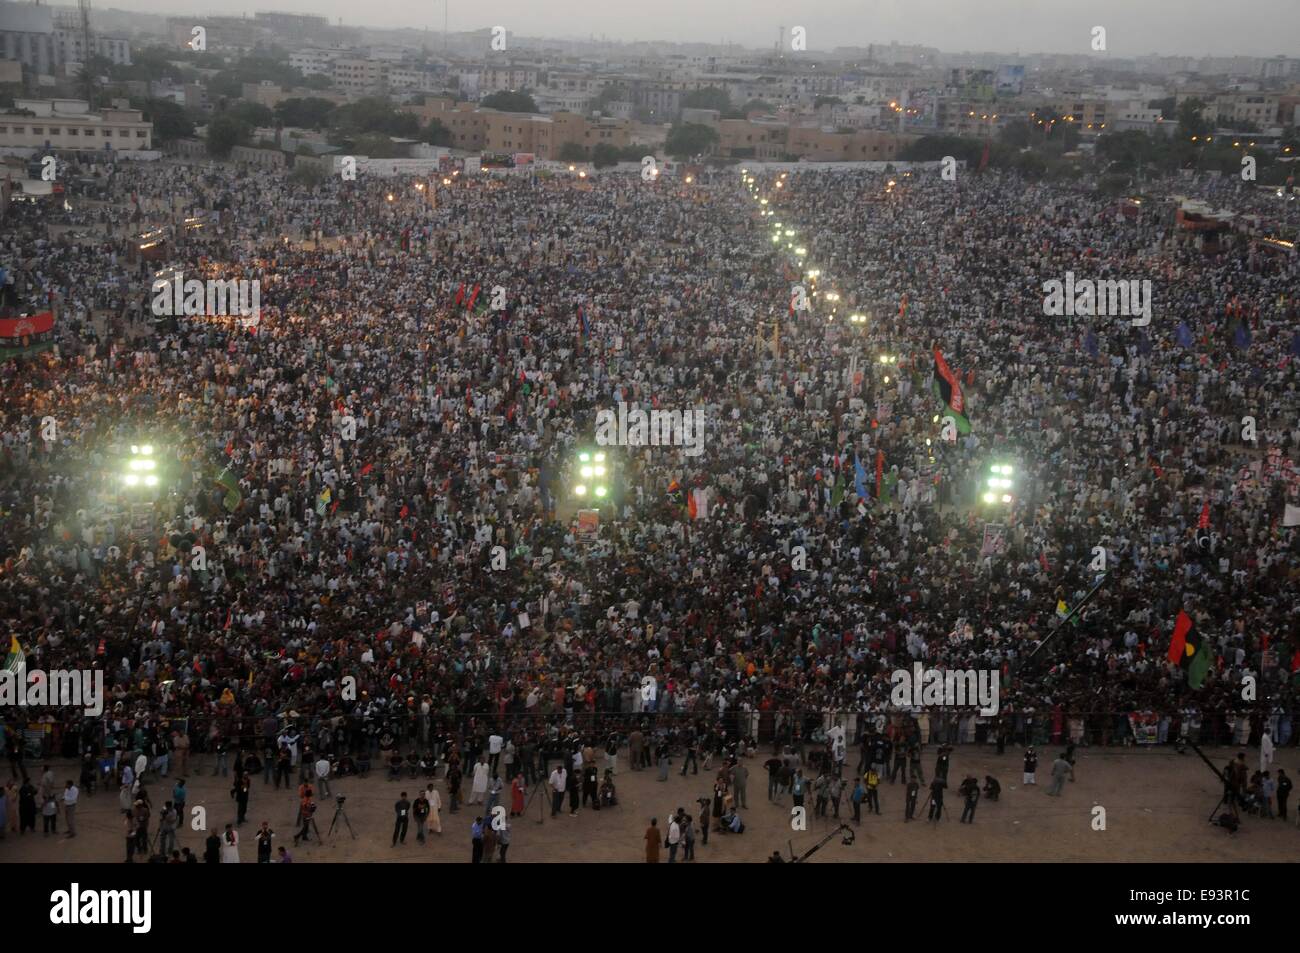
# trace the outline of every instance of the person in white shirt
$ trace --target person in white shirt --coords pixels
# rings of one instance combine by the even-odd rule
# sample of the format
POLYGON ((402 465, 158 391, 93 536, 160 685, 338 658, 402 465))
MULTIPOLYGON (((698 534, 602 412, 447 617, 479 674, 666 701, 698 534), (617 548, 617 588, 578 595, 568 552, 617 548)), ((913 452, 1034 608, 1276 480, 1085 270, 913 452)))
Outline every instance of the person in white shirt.
POLYGON ((673 816, 668 828, 667 841, 669 852, 669 863, 675 863, 678 848, 681 838, 681 828, 678 819, 677 819, 682 809, 678 808, 679 814, 673 816))
POLYGON ((79 796, 79 790, 70 779, 66 784, 63 799, 66 829, 66 837, 71 838, 76 836, 75 818, 76 808, 79 796))
POLYGON ((563 805, 563 801, 567 783, 567 773, 563 765, 558 765, 549 776, 548 782, 552 792, 552 817, 557 816, 563 805))
POLYGON ((315 762, 315 772, 318 779, 318 789, 320 794, 328 797, 331 793, 329 786, 328 778, 330 773, 330 763, 326 757, 322 754, 320 758, 315 762))
POLYGON ((489 761, 491 773, 494 775, 498 772, 500 757, 504 744, 504 738, 498 734, 493 733, 488 740, 489 761))

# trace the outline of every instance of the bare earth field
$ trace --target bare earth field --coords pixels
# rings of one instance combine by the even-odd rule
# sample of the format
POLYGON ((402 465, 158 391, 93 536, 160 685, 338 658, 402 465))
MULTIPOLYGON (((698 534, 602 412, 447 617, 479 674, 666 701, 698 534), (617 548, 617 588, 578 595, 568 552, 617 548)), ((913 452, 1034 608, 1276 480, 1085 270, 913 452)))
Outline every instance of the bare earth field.
MULTIPOLYGON (((935 824, 924 820, 924 789, 917 821, 905 824, 903 784, 881 784, 881 817, 863 815, 854 846, 843 846, 837 836, 815 855, 813 862, 939 861, 1126 862, 1293 861, 1300 857, 1300 829, 1292 822, 1246 817, 1235 837, 1206 822, 1219 797, 1219 783, 1198 757, 1169 750, 1079 749, 1075 783, 1067 783, 1060 799, 1046 796, 1047 771, 1056 749, 1041 748, 1037 787, 1022 787, 1020 751, 960 746, 952 757, 945 811, 956 808, 952 818, 935 824), (997 776, 1004 788, 999 802, 980 801, 974 826, 958 824, 961 807, 955 788, 966 773, 997 776), (1093 806, 1105 807, 1106 830, 1093 830, 1093 806)), ((344 793, 356 840, 342 828, 324 843, 291 847, 297 797, 255 779, 240 850, 242 862, 256 861, 254 830, 264 818, 277 833, 277 843, 288 845, 296 862, 470 862, 469 828, 480 806, 467 806, 450 816, 444 791, 443 834, 422 847, 411 830, 405 844, 392 848, 393 805, 402 789, 413 799, 425 780, 393 782, 374 774, 363 780, 350 778, 334 783, 334 793, 344 793)), ((657 782, 658 770, 629 771, 621 754, 617 778, 620 803, 615 809, 550 818, 543 790, 523 818, 514 818, 510 862, 643 863, 643 833, 652 815, 666 825, 666 815, 680 805, 699 815, 695 799, 711 794, 711 772, 681 778, 676 764, 667 783, 657 782)), ((811 795, 807 832, 791 831, 789 794, 781 805, 768 802, 764 751, 750 761, 749 810, 740 811, 748 829, 740 837, 711 834, 708 846, 695 842, 698 863, 763 861, 776 849, 801 853, 832 829, 833 822, 813 818, 811 795)), ((121 862, 125 855, 117 792, 81 795, 75 839, 37 834, 20 837, 9 830, 0 845, 0 861, 11 863, 56 862, 121 862)), ((212 776, 209 759, 189 765, 190 807, 206 806, 209 826, 221 830, 236 817, 228 779, 212 776)), ((1273 765, 1300 777, 1300 752, 1286 747, 1273 765)), ((175 777, 148 783, 156 811, 169 796, 175 777)), ((179 844, 201 853, 205 835, 186 826, 180 831, 179 844)), ((324 834, 333 815, 334 799, 322 798, 317 822, 324 834)), ((1235 748, 1205 751, 1217 766, 1235 754, 1235 748)), ((55 761, 58 785, 74 775, 70 764, 55 761)), ((924 766, 927 780, 932 776, 933 754, 928 752, 924 766)), ((1247 752, 1252 769, 1257 766, 1258 751, 1247 752)), ((846 795, 840 815, 852 817, 846 795)))

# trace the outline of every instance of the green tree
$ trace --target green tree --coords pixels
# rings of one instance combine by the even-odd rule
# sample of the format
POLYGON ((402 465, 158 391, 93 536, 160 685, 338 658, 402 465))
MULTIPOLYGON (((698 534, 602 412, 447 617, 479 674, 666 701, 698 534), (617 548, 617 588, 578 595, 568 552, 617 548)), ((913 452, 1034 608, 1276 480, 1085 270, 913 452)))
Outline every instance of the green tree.
POLYGON ((587 161, 587 149, 579 143, 575 142, 565 142, 561 147, 558 157, 560 161, 570 162, 587 161))
POLYGON ((729 94, 722 88, 710 86, 691 91, 682 98, 681 103, 683 108, 716 109, 719 113, 726 114, 732 112, 732 104, 729 94))
POLYGON ((695 123, 685 123, 673 126, 668 133, 665 145, 665 151, 675 158, 687 158, 691 156, 708 153, 716 146, 719 140, 717 132, 706 125, 695 123))
POLYGON ((406 149, 393 142, 390 137, 382 133, 372 132, 355 137, 351 147, 355 153, 375 158, 400 158, 406 156, 406 149))
POLYGON ((153 138, 155 142, 168 142, 192 136, 194 131, 194 124, 187 115, 183 107, 170 100, 150 98, 139 104, 145 120, 153 123, 153 138))
POLYGON ((481 107, 494 109, 505 112, 536 113, 540 111, 531 95, 526 90, 517 92, 511 91, 502 91, 493 93, 483 98, 480 102, 481 107))
POLYGON ((738 112, 742 117, 746 117, 752 113, 756 112, 766 114, 774 113, 776 111, 774 106, 770 103, 761 99, 751 99, 742 106, 738 112))
POLYGON ((305 128, 320 130, 328 127, 336 107, 331 101, 318 97, 306 97, 286 99, 277 104, 274 111, 276 120, 283 126, 305 128))
POLYGON ((217 157, 227 157, 233 147, 245 141, 250 131, 234 117, 226 112, 213 118, 207 128, 207 149, 210 154, 217 157))
POLYGON ((439 119, 433 119, 418 133, 420 141, 439 146, 445 146, 449 147, 453 145, 453 134, 439 119))
POLYGON ((608 143, 601 142, 592 147, 591 160, 596 168, 605 168, 615 166, 621 159, 621 150, 608 143))
POLYGON ((1204 119, 1202 114, 1206 104, 1200 99, 1194 97, 1186 100, 1177 108, 1177 117, 1179 124, 1179 135, 1188 140, 1195 135, 1199 140, 1212 132, 1209 125, 1204 119))

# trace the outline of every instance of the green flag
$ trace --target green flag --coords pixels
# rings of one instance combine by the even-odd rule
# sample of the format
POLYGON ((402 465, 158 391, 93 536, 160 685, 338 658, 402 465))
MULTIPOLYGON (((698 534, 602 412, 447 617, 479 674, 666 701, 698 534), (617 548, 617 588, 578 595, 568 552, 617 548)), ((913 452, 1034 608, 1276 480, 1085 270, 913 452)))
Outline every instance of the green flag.
POLYGON ((1204 682, 1210 666, 1210 658, 1213 653, 1203 639, 1195 651, 1188 666, 1187 678, 1189 686, 1193 689, 1199 689, 1204 682))
POLYGON ((842 473, 837 473, 835 482, 832 494, 831 503, 832 508, 838 508, 842 501, 845 491, 845 485, 842 473))
POLYGON ((215 477, 215 482, 228 491, 223 500, 223 505, 228 511, 233 512, 237 509, 242 500, 242 493, 237 479, 227 466, 215 477))

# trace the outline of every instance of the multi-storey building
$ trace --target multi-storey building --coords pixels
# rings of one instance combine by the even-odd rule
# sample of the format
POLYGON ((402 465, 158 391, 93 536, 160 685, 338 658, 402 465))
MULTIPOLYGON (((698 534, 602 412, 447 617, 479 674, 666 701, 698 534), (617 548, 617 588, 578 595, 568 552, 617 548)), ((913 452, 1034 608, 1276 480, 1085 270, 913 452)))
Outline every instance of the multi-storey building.
POLYGON ((31 111, 33 116, 0 115, 0 147, 41 148, 87 151, 135 152, 152 150, 152 123, 143 120, 141 110, 114 108, 91 112, 85 100, 59 99, 42 100, 28 99, 15 99, 14 108, 31 111))

